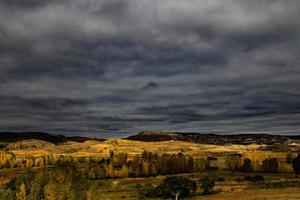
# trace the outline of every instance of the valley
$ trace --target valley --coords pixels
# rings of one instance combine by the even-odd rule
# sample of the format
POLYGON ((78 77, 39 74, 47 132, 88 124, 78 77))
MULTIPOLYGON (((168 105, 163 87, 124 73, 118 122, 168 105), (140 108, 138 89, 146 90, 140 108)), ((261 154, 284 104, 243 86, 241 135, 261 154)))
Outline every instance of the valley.
MULTIPOLYGON (((235 142, 223 144, 207 142, 196 142, 189 139, 180 138, 175 134, 166 134, 160 133, 164 138, 173 137, 169 140, 163 138, 156 141, 148 141, 152 133, 137 134, 138 139, 133 137, 116 139, 74 138, 70 139, 66 137, 58 143, 56 136, 51 136, 51 141, 46 137, 31 137, 10 141, 2 139, 2 147, 0 151, 0 184, 5 195, 5 189, 12 181, 17 180, 29 173, 33 173, 30 179, 39 182, 49 176, 54 177, 58 174, 66 178, 62 180, 56 179, 48 179, 55 189, 65 181, 70 182, 64 170, 68 169, 80 177, 85 179, 87 188, 82 190, 83 194, 90 195, 92 199, 140 199, 143 188, 158 185, 167 177, 171 175, 183 176, 198 182, 203 176, 215 180, 215 186, 211 195, 202 196, 200 187, 190 199, 230 199, 234 198, 243 199, 272 199, 276 196, 280 199, 287 198, 291 199, 299 197, 300 179, 294 174, 293 162, 300 151, 300 140, 284 137, 282 144, 274 138, 273 143, 260 142, 248 144, 243 144, 235 142), (246 180, 256 176, 263 177, 263 181, 259 180, 246 180), (145 138, 140 137, 144 134, 145 138), (37 177, 46 177, 41 179, 37 177)), ((62 193, 57 193, 55 197, 44 198, 50 200, 58 199, 62 193)), ((220 136, 222 142, 225 136, 220 136)), ((219 137, 214 134, 214 138, 219 137)))

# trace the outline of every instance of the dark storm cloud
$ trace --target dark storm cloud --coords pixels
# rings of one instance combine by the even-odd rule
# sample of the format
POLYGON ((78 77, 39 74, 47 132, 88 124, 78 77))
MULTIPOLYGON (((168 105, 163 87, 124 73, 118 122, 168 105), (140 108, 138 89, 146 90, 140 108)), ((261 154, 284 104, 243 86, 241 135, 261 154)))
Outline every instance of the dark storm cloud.
POLYGON ((300 39, 300 29, 299 16, 300 4, 298 0, 256 0, 252 1, 234 0, 210 0, 192 1, 156 0, 152 1, 142 0, 80 0, 14 1, 2 0, 0 7, 0 131, 45 131, 72 135, 81 134, 102 137, 116 137, 135 133, 144 130, 196 131, 214 133, 270 133, 294 134, 299 133, 300 107, 300 69, 299 65, 300 39))

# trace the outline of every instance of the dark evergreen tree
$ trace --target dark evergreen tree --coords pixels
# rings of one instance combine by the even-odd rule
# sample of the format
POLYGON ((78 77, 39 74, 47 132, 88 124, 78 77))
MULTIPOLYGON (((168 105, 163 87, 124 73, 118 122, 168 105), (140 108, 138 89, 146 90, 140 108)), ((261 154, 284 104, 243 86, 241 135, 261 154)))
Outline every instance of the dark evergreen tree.
POLYGON ((275 158, 271 158, 269 159, 265 159, 263 162, 261 168, 262 166, 262 171, 266 172, 270 172, 275 173, 273 172, 278 172, 279 165, 277 159, 275 158))
POLYGON ((244 158, 243 166, 242 164, 241 171, 247 172, 251 172, 252 171, 252 167, 251 160, 247 158, 245 160, 244 158))
POLYGON ((295 173, 296 174, 300 174, 300 155, 299 153, 295 159, 293 159, 292 163, 293 169, 295 173))

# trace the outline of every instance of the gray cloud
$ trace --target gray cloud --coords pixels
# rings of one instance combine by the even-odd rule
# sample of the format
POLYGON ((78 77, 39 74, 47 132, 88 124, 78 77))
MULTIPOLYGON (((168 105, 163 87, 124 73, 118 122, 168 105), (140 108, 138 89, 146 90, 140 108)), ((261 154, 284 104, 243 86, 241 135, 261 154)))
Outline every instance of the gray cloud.
POLYGON ((152 1, 140 0, 83 0, 11 1, 0 1, 0 131, 45 131, 73 135, 77 134, 102 137, 112 137, 123 136, 145 130, 196 131, 214 133, 268 133, 297 134, 300 130, 299 122, 300 108, 300 78, 299 55, 300 47, 299 0, 259 0, 248 1, 238 0, 210 0, 192 1, 156 0, 152 1))

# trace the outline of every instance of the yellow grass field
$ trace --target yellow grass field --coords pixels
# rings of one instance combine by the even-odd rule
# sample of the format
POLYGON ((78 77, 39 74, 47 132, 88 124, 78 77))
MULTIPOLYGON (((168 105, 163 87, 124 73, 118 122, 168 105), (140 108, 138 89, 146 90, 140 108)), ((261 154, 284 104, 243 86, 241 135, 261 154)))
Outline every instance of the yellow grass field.
POLYGON ((56 145, 48 142, 37 140, 26 140, 9 144, 6 148, 15 155, 17 159, 21 159, 27 156, 33 156, 35 157, 48 155, 55 156, 68 156, 76 158, 83 157, 108 157, 110 152, 113 151, 116 153, 127 153, 129 159, 141 154, 141 153, 145 151, 162 154, 165 153, 170 154, 179 153, 179 152, 199 160, 203 163, 200 159, 205 159, 210 156, 218 159, 215 161, 211 161, 211 165, 220 169, 225 169, 229 167, 227 166, 228 160, 228 155, 232 155, 237 154, 242 156, 240 160, 247 158, 251 159, 253 164, 253 170, 258 172, 263 160, 269 158, 277 158, 279 162, 279 171, 284 172, 293 172, 291 165, 287 164, 286 159, 289 150, 281 151, 276 151, 265 150, 267 145, 259 145, 255 144, 247 145, 227 145, 223 146, 219 145, 199 144, 190 142, 176 141, 149 142, 135 141, 123 139, 109 139, 111 140, 103 141, 90 140, 82 143, 69 141, 62 144, 56 145))
POLYGON ((300 199, 300 189, 298 188, 289 188, 287 189, 275 189, 269 190, 271 189, 265 189, 242 191, 227 193, 212 195, 208 196, 204 196, 192 198, 194 200, 246 200, 296 200, 300 199))
MULTIPOLYGON (((198 195, 187 199, 198 200, 199 199, 216 200, 265 200, 274 199, 279 200, 292 199, 300 199, 300 188, 264 189, 256 188, 248 182, 236 182, 236 178, 243 179, 244 176, 249 174, 235 171, 226 171, 226 163, 229 156, 237 154, 241 156, 241 160, 248 158, 252 160, 254 171, 259 170, 258 166, 267 158, 277 158, 279 162, 279 171, 284 173, 262 174, 268 182, 299 180, 293 173, 285 173, 293 171, 291 165, 286 162, 287 155, 291 151, 276 151, 266 150, 266 145, 259 145, 255 144, 249 145, 228 145, 224 146, 218 145, 199 144, 190 142, 174 141, 152 142, 144 142, 121 139, 112 139, 105 141, 100 141, 92 140, 81 143, 69 141, 62 144, 56 145, 48 142, 37 140, 26 140, 9 144, 6 148, 20 160, 25 157, 29 156, 36 157, 48 155, 55 156, 68 156, 76 158, 85 157, 108 157, 111 151, 118 153, 127 153, 129 159, 141 154, 145 151, 162 154, 165 153, 169 154, 180 153, 191 156, 196 160, 206 159, 209 157, 217 158, 210 161, 211 166, 218 167, 219 170, 203 171, 183 175, 198 181, 202 176, 208 176, 212 178, 223 177, 227 181, 217 183, 214 189, 216 193, 208 196, 198 195)), ((133 178, 111 179, 93 180, 93 184, 96 189, 96 200, 139 199, 138 189, 136 187, 137 183, 158 185, 166 176, 156 176, 158 177, 140 178, 133 178)), ((16 169, 1 169, 0 185, 6 184, 10 179, 26 172, 16 169)), ((31 170, 40 170, 35 167, 31 170)), ((256 173, 249 173, 254 176, 256 173)))
POLYGON ((148 142, 134 141, 122 139, 114 139, 112 140, 108 140, 103 142, 99 141, 87 141, 82 143, 76 142, 67 142, 56 146, 50 143, 38 140, 25 140, 20 142, 16 142, 8 145, 8 149, 10 149, 14 154, 19 155, 29 154, 34 155, 38 155, 47 153, 58 154, 67 154, 80 156, 81 154, 84 156, 88 154, 96 156, 103 155, 108 155, 110 150, 118 152, 125 152, 129 154, 140 154, 144 151, 148 151, 156 153, 167 153, 171 154, 180 152, 189 155, 197 157, 201 157, 205 156, 210 153, 241 153, 255 151, 263 145, 231 145, 223 146, 202 144, 198 144, 190 142, 174 141, 152 142, 148 142))

